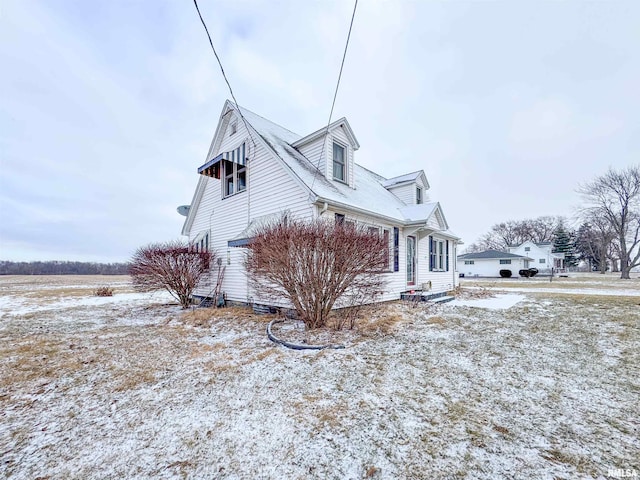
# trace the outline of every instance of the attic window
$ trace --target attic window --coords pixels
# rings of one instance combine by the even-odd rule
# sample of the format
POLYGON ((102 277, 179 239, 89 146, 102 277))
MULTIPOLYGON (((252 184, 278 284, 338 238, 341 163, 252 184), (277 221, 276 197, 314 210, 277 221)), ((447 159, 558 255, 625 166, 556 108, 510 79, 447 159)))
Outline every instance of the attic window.
POLYGON ((230 136, 234 135, 237 131, 237 121, 233 121, 235 122, 232 122, 230 128, 230 132, 229 136, 230 136))
POLYGON ((333 143, 333 178, 342 182, 347 182, 346 175, 345 152, 345 148, 337 143, 333 143))
POLYGON ((416 204, 421 204, 423 203, 422 192, 422 188, 420 187, 416 187, 416 204))

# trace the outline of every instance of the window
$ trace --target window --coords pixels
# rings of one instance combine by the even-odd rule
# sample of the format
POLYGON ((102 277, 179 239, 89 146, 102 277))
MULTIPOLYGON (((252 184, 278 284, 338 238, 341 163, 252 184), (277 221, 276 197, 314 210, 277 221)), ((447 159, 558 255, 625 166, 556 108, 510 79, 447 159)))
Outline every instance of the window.
POLYGON ((530 250, 530 247, 525 247, 524 251, 527 252, 531 251, 530 250))
POLYGON ((436 239, 429 237, 430 261, 429 271, 449 271, 449 242, 447 241, 436 239))
POLYGON ((224 179, 224 196, 228 196, 233 195, 234 191, 234 163, 228 161, 224 161, 224 170, 225 174, 224 179))
POLYGON ((247 186, 247 166, 225 160, 223 162, 224 175, 223 192, 223 196, 226 197, 246 190, 247 186))
POLYGON ((345 148, 340 145, 333 143, 333 178, 340 181, 345 182, 347 181, 346 176, 345 152, 345 148))
POLYGON ((464 264, 467 265, 474 265, 474 260, 465 260, 464 264))
POLYGON ((422 194, 422 188, 420 187, 416 187, 416 202, 417 204, 421 204, 423 203, 422 194))
POLYGON ((345 219, 345 215, 343 214, 335 213, 335 223, 338 224, 343 224, 345 219))
POLYGON ((235 121, 231 123, 230 130, 230 136, 234 135, 237 131, 237 121, 235 121))
POLYGON ((407 262, 406 277, 408 285, 415 285, 416 277, 416 239, 412 236, 408 236, 407 239, 406 250, 407 262))
POLYGON ((542 258, 544 259, 539 259, 539 263, 541 264, 545 264, 546 263, 546 259, 542 258))
POLYGON ((391 235, 390 234, 390 230, 384 228, 383 232, 383 236, 385 243, 387 246, 385 257, 385 262, 388 267, 389 271, 391 271, 393 267, 390 263, 390 259, 391 257, 390 252, 392 248, 391 246, 390 239, 391 235))
POLYGON ((501 264, 511 264, 511 260, 510 259, 506 260, 502 259, 498 262, 501 264))

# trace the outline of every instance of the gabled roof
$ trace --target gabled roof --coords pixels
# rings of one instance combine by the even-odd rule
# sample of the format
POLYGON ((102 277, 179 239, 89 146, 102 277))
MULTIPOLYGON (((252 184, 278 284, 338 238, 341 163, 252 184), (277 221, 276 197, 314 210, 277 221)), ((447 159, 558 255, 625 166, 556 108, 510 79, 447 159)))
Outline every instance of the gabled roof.
POLYGON ((469 253, 457 256, 458 259, 511 259, 516 258, 530 260, 534 260, 528 257, 510 253, 494 250, 485 250, 487 251, 469 253))
POLYGON ((425 188, 429 190, 430 186, 426 177, 423 170, 418 171, 414 172, 384 180, 381 184, 386 188, 391 188, 399 186, 410 183, 414 183, 417 179, 421 177, 425 188))
POLYGON ((300 138, 291 144, 294 148, 298 148, 311 142, 323 136, 327 133, 341 126, 344 128, 347 137, 355 150, 359 149, 360 145, 355 136, 355 135, 346 118, 342 117, 342 118, 331 123, 328 127, 324 127, 304 137, 300 138))
MULTIPOLYGON (((355 188, 338 182, 331 182, 320 172, 316 166, 297 150, 294 146, 304 144, 314 138, 318 138, 325 133, 326 127, 303 137, 227 100, 223 109, 215 136, 220 133, 220 122, 230 109, 239 110, 249 126, 257 136, 257 140, 281 160, 286 170, 310 195, 313 201, 317 203, 327 202, 335 206, 358 211, 365 215, 385 218, 402 224, 407 223, 427 222, 437 208, 442 214, 439 204, 430 204, 407 206, 397 197, 386 189, 382 183, 387 179, 355 163, 354 172, 355 188), (420 207, 414 210, 406 207, 420 207)), ((197 206, 201 199, 207 179, 201 176, 182 234, 188 234, 197 206)), ((330 125, 330 130, 342 125, 348 135, 353 133, 346 119, 340 119, 330 125)), ((354 148, 359 145, 353 135, 354 148)), ((418 175, 423 172, 413 172, 418 175)))

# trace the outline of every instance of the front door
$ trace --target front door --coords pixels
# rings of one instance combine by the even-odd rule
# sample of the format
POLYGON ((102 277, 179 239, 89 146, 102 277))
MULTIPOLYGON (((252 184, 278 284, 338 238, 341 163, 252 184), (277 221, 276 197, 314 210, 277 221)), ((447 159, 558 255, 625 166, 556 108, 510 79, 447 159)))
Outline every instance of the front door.
POLYGON ((415 285, 416 279, 416 238, 412 236, 407 236, 407 260, 406 264, 407 272, 407 285, 415 285))

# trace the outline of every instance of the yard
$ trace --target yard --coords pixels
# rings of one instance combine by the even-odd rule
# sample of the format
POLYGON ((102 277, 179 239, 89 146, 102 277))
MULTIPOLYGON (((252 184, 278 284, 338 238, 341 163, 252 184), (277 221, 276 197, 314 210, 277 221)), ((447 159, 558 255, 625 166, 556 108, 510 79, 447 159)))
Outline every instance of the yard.
POLYGON ((437 306, 389 304, 368 312, 360 330, 336 335, 346 349, 307 352, 291 351, 270 343, 264 332, 268 319, 237 308, 183 313, 165 294, 144 295, 133 292, 126 277, 0 277, 0 476, 17 479, 54 478, 384 479, 615 478, 640 471, 640 280, 621 281, 609 276, 585 275, 554 280, 464 281, 461 300, 437 306), (108 283, 116 289, 114 297, 93 297, 94 288, 108 283))

